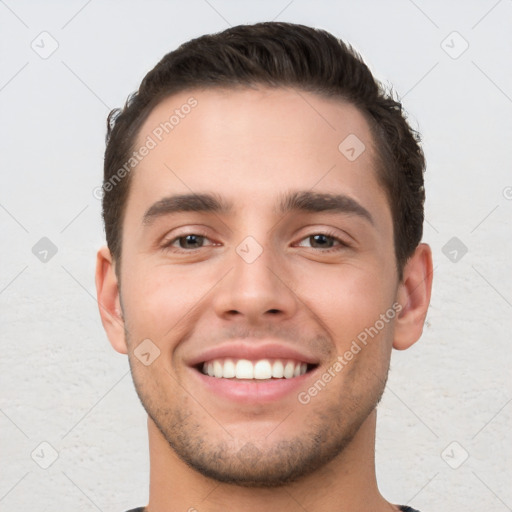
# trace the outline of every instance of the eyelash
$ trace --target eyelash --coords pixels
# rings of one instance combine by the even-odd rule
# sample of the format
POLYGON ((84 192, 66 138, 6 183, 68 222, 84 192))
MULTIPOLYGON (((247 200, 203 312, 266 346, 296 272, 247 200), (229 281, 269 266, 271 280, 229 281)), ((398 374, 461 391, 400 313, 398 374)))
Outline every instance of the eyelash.
POLYGON ((319 232, 313 233, 307 236, 302 238, 301 241, 308 239, 315 236, 321 235, 329 239, 331 239, 338 244, 333 247, 327 249, 323 249, 313 248, 311 249, 316 249, 323 253, 327 253, 336 252, 341 250, 346 249, 352 246, 346 242, 342 239, 338 237, 335 233, 327 231, 321 231, 319 232))
POLYGON ((191 253, 198 250, 204 248, 202 247, 198 248, 189 250, 175 247, 172 247, 174 243, 189 236, 194 236, 204 238, 210 240, 207 236, 198 232, 192 232, 188 233, 184 233, 164 243, 162 247, 165 250, 170 250, 174 252, 181 253, 191 253))
MULTIPOLYGON (((316 232, 302 238, 300 242, 315 236, 321 235, 332 240, 339 245, 326 249, 316 248, 312 248, 310 249, 318 250, 323 253, 330 253, 352 247, 342 239, 338 237, 335 233, 326 231, 319 231, 321 232, 316 232)), ((163 244, 162 249, 171 251, 177 253, 192 253, 203 248, 203 247, 192 249, 186 249, 174 247, 172 245, 188 236, 195 236, 210 240, 207 236, 198 232, 191 232, 189 233, 185 233, 174 238, 163 244)), ((210 247, 217 244, 207 246, 210 247)))

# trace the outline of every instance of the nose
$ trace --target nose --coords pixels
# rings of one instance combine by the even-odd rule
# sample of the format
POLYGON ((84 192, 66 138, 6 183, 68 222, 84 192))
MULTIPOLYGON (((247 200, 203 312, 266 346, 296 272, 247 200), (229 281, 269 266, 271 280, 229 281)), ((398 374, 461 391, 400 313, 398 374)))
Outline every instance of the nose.
POLYGON ((288 319, 294 315, 298 306, 298 299, 291 287, 289 272, 279 258, 271 254, 270 250, 265 248, 255 260, 245 257, 242 249, 234 253, 231 261, 232 267, 226 278, 222 280, 215 294, 213 306, 218 317, 230 320, 237 318, 243 319, 247 323, 256 324, 270 320, 275 321, 288 319))

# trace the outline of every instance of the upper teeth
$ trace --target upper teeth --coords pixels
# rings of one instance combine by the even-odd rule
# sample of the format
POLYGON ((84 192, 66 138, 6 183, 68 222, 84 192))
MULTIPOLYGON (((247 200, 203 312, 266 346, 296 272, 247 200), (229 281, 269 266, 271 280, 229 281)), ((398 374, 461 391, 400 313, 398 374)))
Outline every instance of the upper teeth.
POLYGON ((306 373, 307 367, 306 363, 287 360, 273 360, 265 359, 254 361, 244 359, 236 360, 228 359, 217 359, 205 362, 203 365, 203 373, 212 377, 221 378, 254 379, 287 378, 297 377, 306 373))

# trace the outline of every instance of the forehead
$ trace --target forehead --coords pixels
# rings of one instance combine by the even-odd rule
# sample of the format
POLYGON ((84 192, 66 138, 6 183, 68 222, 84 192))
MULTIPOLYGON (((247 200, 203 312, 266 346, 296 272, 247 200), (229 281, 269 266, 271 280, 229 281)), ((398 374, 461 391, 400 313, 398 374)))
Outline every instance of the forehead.
POLYGON ((349 103, 294 89, 260 87, 232 89, 194 89, 176 94, 163 100, 150 113, 140 130, 134 147, 136 151, 145 146, 152 147, 138 163, 133 174, 130 195, 135 195, 141 202, 157 200, 159 195, 174 193, 199 193, 213 190, 243 208, 248 198, 260 201, 262 205, 269 201, 272 193, 281 194, 287 190, 306 189, 324 192, 342 187, 344 193, 368 203, 383 201, 385 194, 376 177, 376 153, 368 123, 359 110, 349 103))

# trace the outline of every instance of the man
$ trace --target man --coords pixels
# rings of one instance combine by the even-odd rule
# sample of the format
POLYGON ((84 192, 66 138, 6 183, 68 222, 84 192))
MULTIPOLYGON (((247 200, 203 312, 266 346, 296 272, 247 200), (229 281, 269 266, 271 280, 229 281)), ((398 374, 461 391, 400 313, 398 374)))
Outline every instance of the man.
POLYGON ((103 209, 108 247, 98 251, 96 283, 102 321, 114 349, 127 355, 137 392, 148 415, 150 455, 150 496, 146 512, 193 511, 372 511, 413 510, 386 502, 377 489, 374 464, 376 408, 385 387, 392 348, 405 349, 420 338, 430 298, 432 271, 431 248, 421 243, 424 199, 423 178, 425 163, 418 136, 407 124, 399 103, 387 96, 355 51, 327 32, 287 23, 260 23, 194 39, 164 57, 146 77, 124 108, 110 114, 106 152, 103 209))

